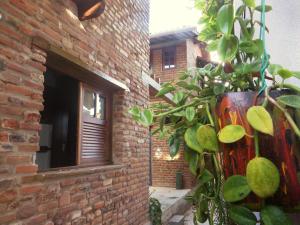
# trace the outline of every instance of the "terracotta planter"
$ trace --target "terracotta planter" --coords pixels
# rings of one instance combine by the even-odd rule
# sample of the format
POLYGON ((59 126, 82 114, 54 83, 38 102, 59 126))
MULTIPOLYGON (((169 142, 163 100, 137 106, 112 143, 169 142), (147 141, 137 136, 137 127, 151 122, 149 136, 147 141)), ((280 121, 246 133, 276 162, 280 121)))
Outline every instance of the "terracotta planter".
MULTIPOLYGON (((275 203, 283 206, 287 209, 294 209, 300 203, 300 183, 298 177, 300 173, 300 141, 294 134, 282 113, 275 109, 269 104, 268 109, 273 118, 275 133, 274 137, 261 134, 259 135, 260 143, 259 141, 261 155, 273 161, 280 171, 281 177, 281 181, 280 188, 273 198, 266 200, 271 203, 275 203)), ((215 113, 218 123, 221 128, 229 124, 238 124, 243 126, 248 134, 253 134, 253 130, 248 123, 246 117, 247 110, 255 103, 256 97, 256 93, 252 92, 239 92, 235 93, 229 93, 219 98, 215 109, 215 113)), ((223 152, 222 156, 224 169, 226 177, 237 174, 245 175, 247 162, 255 156, 254 138, 246 137, 236 143, 232 144, 222 144, 221 147, 223 152)), ((260 205, 259 199, 252 195, 246 201, 257 207, 260 205)), ((277 97, 282 94, 282 92, 272 92, 270 96, 277 97)), ((259 98, 256 102, 260 103, 263 98, 259 98)), ((295 112, 291 111, 291 115, 295 116, 295 112)))

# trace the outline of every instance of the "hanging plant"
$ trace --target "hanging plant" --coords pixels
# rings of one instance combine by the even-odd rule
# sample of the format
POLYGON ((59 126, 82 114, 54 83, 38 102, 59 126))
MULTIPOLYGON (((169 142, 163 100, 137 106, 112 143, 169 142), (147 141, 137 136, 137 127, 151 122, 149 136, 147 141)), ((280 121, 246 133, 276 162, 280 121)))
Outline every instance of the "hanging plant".
POLYGON ((194 221, 202 223, 208 221, 210 225, 225 224, 254 225, 258 223, 267 225, 292 224, 283 209, 296 207, 300 201, 300 186, 297 176, 297 155, 299 155, 300 131, 298 127, 300 123, 300 88, 284 81, 291 77, 300 79, 300 73, 288 70, 279 65, 269 63, 270 58, 265 49, 265 32, 269 31, 265 24, 265 13, 271 11, 272 7, 265 4, 264 0, 258 5, 256 0, 246 0, 235 2, 231 0, 195 0, 196 6, 202 12, 200 22, 202 29, 199 35, 199 39, 208 43, 207 50, 217 52, 221 61, 218 65, 209 64, 202 68, 192 69, 182 74, 179 79, 172 82, 165 83, 157 96, 162 96, 169 93, 173 95, 174 105, 158 103, 150 109, 142 109, 134 107, 129 111, 135 120, 144 125, 158 124, 157 129, 151 133, 159 133, 169 139, 170 153, 173 158, 182 148, 186 160, 192 173, 197 176, 197 185, 193 194, 186 199, 195 206, 194 221), (280 84, 274 79, 278 75, 283 79, 280 84), (261 14, 261 21, 255 20, 257 12, 261 14), (256 29, 260 29, 260 38, 255 37, 256 29), (259 219, 254 215, 253 210, 260 212, 259 219), (266 80, 270 81, 268 86, 266 80))

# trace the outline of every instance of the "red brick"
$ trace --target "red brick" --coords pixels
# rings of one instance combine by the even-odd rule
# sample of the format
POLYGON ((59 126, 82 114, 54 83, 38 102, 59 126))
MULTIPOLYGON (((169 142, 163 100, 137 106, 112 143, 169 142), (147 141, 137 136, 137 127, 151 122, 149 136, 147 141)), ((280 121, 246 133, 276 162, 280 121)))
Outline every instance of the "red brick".
POLYGON ((8 155, 6 159, 6 161, 8 164, 15 165, 25 163, 29 163, 31 162, 31 158, 33 158, 27 155, 27 156, 12 155, 8 155))
POLYGON ((59 201, 59 205, 62 206, 64 206, 70 204, 70 193, 68 192, 64 192, 60 197, 59 201))
POLYGON ((39 151, 39 147, 38 145, 34 145, 24 144, 22 145, 18 145, 18 150, 22 152, 34 152, 39 151))
POLYGON ((3 214, 1 212, 0 217, 0 224, 6 224, 8 222, 16 220, 16 215, 15 213, 3 214))
POLYGON ((5 203, 10 202, 16 199, 17 195, 17 192, 14 190, 6 190, 8 191, 0 192, 0 203, 5 203))
POLYGON ((4 131, 0 132, 0 142, 8 142, 8 133, 4 131))
POLYGON ((37 184, 33 185, 25 186, 21 187, 21 194, 25 195, 30 194, 37 193, 41 191, 43 186, 42 184, 37 184))
POLYGON ((16 167, 16 173, 33 173, 37 172, 38 168, 37 165, 19 165, 17 166, 16 167))
POLYGON ((27 111, 25 112, 24 113, 24 121, 27 122, 40 122, 40 119, 41 117, 39 113, 35 111, 31 112, 33 111, 27 111))
POLYGON ((6 119, 2 119, 1 122, 1 126, 2 128, 11 129, 15 129, 19 128, 19 121, 14 119, 10 119, 8 118, 6 119))

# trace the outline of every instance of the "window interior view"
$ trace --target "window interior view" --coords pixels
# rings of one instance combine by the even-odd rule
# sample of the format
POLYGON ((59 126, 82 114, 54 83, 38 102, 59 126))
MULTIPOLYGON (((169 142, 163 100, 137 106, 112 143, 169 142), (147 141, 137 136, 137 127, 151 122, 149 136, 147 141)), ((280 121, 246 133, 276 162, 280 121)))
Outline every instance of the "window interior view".
POLYGON ((45 75, 44 105, 44 109, 41 113, 41 124, 42 128, 40 132, 40 150, 37 154, 37 162, 40 170, 45 170, 52 168, 70 166, 76 165, 76 155, 78 115, 78 97, 79 85, 78 81, 68 76, 62 74, 54 70, 47 68, 45 75))

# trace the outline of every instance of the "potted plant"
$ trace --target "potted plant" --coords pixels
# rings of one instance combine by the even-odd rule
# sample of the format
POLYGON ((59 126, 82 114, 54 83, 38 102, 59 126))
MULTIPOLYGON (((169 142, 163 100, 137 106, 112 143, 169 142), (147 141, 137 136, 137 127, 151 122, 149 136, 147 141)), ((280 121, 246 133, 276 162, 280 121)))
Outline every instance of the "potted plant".
POLYGON ((218 224, 256 225, 257 221, 267 225, 292 224, 282 208, 295 208, 299 202, 300 185, 297 178, 299 142, 300 132, 299 128, 300 88, 290 84, 286 84, 285 80, 290 77, 300 78, 299 73, 269 63, 270 56, 266 54, 264 34, 267 30, 264 19, 265 13, 273 9, 262 1, 262 5, 256 5, 256 0, 247 0, 239 1, 240 5, 235 10, 233 0, 196 0, 196 5, 202 12, 201 20, 202 28, 199 38, 208 43, 208 50, 217 51, 221 61, 218 65, 209 64, 202 68, 192 69, 182 74, 178 80, 164 84, 156 96, 162 96, 168 93, 173 93, 173 105, 161 103, 154 105, 149 109, 131 108, 130 112, 134 119, 147 126, 156 123, 158 128, 153 132, 168 137, 171 156, 175 156, 183 145, 185 158, 188 162, 191 172, 195 174, 198 182, 193 195, 188 198, 195 206, 194 223, 209 221, 209 225, 218 224), (261 21, 255 21, 255 13, 261 13, 261 21), (260 28, 260 38, 255 38, 255 31, 260 28), (260 211, 259 219, 254 215, 253 210, 260 211), (282 81, 278 83, 275 78, 276 74, 281 77, 282 81))

